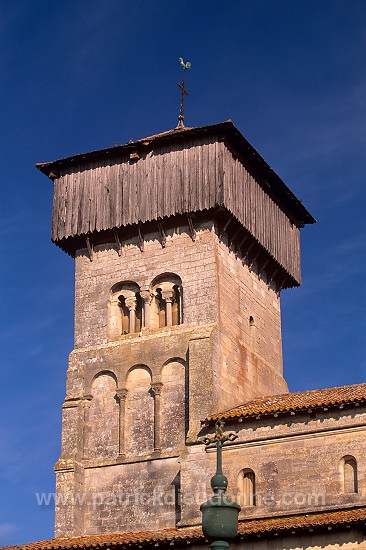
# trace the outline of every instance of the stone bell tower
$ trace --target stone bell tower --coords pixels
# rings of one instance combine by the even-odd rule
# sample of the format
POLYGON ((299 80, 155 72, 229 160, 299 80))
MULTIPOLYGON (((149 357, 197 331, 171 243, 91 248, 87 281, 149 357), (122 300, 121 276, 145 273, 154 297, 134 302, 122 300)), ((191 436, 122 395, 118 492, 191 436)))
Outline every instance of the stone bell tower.
POLYGON ((131 143, 37 165, 54 183, 52 240, 75 259, 75 346, 69 358, 66 398, 63 407, 61 456, 55 467, 57 479, 56 536, 64 536, 173 527, 185 522, 178 495, 186 490, 180 483, 181 462, 195 443, 202 418, 260 396, 287 392, 287 386, 282 373, 280 290, 301 283, 299 229, 315 220, 230 121, 212 126, 172 130, 131 143), (156 495, 172 495, 162 502, 156 495))

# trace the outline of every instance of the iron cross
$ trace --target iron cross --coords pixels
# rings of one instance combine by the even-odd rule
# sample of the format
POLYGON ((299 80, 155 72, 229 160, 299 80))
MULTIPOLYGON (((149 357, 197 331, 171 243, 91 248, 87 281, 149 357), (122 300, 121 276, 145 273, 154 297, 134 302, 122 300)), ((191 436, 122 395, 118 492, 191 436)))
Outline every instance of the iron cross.
POLYGON ((223 434, 224 420, 218 419, 215 424, 215 435, 212 437, 206 436, 202 438, 203 443, 207 446, 214 443, 218 447, 222 447, 223 443, 227 441, 234 441, 238 437, 235 433, 230 433, 227 435, 223 434))
POLYGON ((216 473, 211 480, 211 485, 215 493, 225 493, 228 483, 228 481, 222 470, 222 450, 223 444, 227 441, 234 441, 238 437, 235 433, 230 433, 226 435, 223 433, 224 421, 220 419, 218 419, 215 424, 215 435, 212 437, 206 436, 201 439, 203 443, 207 446, 211 444, 216 444, 216 473))

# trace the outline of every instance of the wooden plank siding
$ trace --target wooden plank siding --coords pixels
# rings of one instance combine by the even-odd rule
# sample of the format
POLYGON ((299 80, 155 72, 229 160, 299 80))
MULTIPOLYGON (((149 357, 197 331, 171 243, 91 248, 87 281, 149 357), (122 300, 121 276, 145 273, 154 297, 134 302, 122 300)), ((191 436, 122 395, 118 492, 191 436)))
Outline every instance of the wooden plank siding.
POLYGON ((300 232, 298 228, 256 181, 239 159, 235 157, 228 148, 224 146, 223 150, 224 160, 224 205, 246 228, 273 257, 299 282, 301 281, 300 254, 300 232))
POLYGON ((206 143, 188 142, 169 145, 150 150, 138 161, 130 162, 128 155, 117 157, 112 160, 80 164, 65 169, 55 181, 53 214, 52 239, 58 241, 64 238, 156 219, 175 214, 209 209, 217 203, 222 203, 222 186, 218 184, 218 174, 216 168, 217 144, 215 138, 208 138, 206 143))
POLYGON ((120 150, 109 158, 89 159, 79 159, 71 165, 61 168, 59 177, 54 180, 54 192, 52 238, 56 243, 68 238, 149 221, 180 214, 200 211, 224 205, 279 264, 297 281, 301 282, 299 230, 280 207, 264 190, 240 160, 233 155, 218 134, 196 137, 183 140, 157 143, 139 151, 140 158, 136 161, 130 161, 130 150, 120 150))

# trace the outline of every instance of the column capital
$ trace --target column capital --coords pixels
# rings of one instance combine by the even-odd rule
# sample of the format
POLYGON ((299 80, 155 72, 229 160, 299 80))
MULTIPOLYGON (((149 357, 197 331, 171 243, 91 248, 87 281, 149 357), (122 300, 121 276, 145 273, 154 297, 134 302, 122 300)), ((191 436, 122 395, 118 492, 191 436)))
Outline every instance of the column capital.
POLYGON ((130 310, 128 311, 134 310, 135 312, 137 303, 136 301, 136 297, 129 297, 125 299, 125 301, 126 307, 130 310))
POLYGON ((91 401, 93 398, 94 397, 90 394, 86 394, 83 396, 83 400, 86 401, 91 401))
POLYGON ((162 389, 163 385, 162 383, 155 383, 151 384, 151 389, 154 394, 154 396, 160 396, 161 394, 162 389))
POLYGON ((150 290, 146 289, 140 291, 140 295, 144 303, 148 303, 150 304, 154 296, 151 292, 150 290))
POLYGON ((128 394, 128 390, 124 388, 121 388, 116 390, 116 396, 115 396, 119 401, 120 402, 126 400, 128 394))
POLYGON ((162 298, 167 302, 173 302, 173 301, 175 297, 175 292, 172 288, 171 290, 163 290, 162 293, 162 298))

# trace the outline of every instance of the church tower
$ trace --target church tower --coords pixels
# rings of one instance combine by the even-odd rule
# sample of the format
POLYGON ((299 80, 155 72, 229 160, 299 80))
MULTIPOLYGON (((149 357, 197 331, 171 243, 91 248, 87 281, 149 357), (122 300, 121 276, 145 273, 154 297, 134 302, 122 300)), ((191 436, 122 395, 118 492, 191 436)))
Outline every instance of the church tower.
POLYGON ((179 502, 186 489, 181 476, 182 462, 195 450, 201 419, 258 397, 288 392, 282 369, 280 306, 280 289, 301 284, 299 228, 316 221, 230 121, 216 125, 172 130, 123 145, 37 165, 54 183, 52 241, 75 259, 75 345, 69 359, 66 397, 63 407, 61 456, 55 467, 57 480, 56 537, 173 527, 190 523, 179 502), (172 495, 162 503, 159 495, 172 495))

